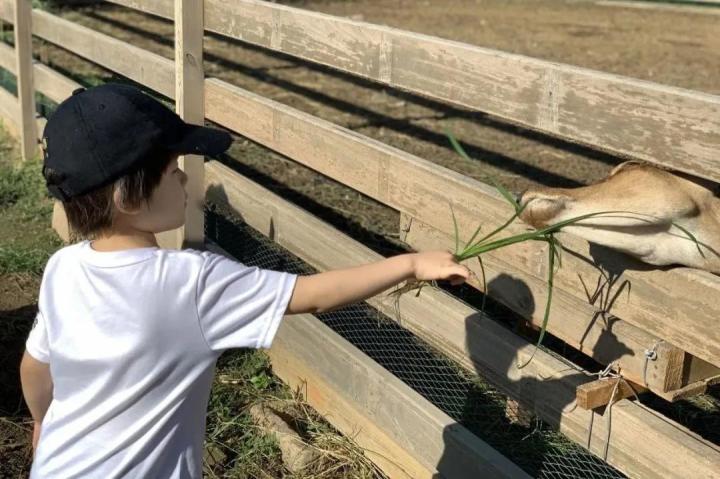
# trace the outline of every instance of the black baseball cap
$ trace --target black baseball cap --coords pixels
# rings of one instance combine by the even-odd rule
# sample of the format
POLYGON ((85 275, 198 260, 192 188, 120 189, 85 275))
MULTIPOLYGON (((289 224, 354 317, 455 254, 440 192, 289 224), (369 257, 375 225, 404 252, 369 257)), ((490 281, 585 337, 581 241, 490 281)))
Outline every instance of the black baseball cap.
POLYGON ((165 152, 180 154, 217 155, 228 149, 233 139, 227 132, 184 122, 180 117, 161 103, 135 87, 113 83, 108 83, 97 87, 76 89, 72 95, 61 103, 46 124, 43 135, 44 151, 44 168, 51 168, 54 172, 52 185, 48 181, 48 189, 53 196, 64 201, 106 185, 139 167, 154 154, 165 152))

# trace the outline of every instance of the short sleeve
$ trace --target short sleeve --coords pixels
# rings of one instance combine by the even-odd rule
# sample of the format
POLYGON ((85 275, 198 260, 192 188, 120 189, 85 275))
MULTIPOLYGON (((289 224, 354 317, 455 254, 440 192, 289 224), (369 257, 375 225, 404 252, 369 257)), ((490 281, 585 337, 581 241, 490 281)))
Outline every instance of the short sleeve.
POLYGON ((217 352, 231 348, 269 348, 273 340, 292 295, 297 276, 287 273, 250 267, 217 254, 207 254, 198 279, 197 290, 197 307, 200 326, 210 349, 217 352))
POLYGON ((38 312, 26 342, 26 350, 32 357, 39 361, 46 363, 50 362, 49 348, 46 322, 44 317, 41 312, 38 312))

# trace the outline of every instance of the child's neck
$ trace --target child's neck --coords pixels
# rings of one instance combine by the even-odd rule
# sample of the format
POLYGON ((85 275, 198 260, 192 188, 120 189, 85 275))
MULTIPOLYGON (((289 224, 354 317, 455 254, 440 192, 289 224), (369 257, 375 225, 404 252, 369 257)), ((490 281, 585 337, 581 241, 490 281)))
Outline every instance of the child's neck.
POLYGON ((128 232, 112 232, 101 236, 91 242, 92 248, 97 251, 106 252, 148 247, 157 247, 158 244, 154 234, 146 232, 136 231, 130 231, 128 232))

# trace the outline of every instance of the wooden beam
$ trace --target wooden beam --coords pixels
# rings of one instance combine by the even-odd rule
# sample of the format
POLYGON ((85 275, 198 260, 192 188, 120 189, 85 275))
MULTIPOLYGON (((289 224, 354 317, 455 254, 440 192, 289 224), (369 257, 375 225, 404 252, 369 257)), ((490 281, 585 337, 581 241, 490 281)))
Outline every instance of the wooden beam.
POLYGON ((627 398, 631 398, 643 391, 643 388, 637 386, 629 383, 621 378, 603 378, 579 386, 576 391, 576 399, 578 407, 587 410, 606 406, 619 400, 627 398))
POLYGON ((106 0, 107 2, 153 15, 172 20, 174 12, 173 0, 157 0, 148 2, 144 0, 106 0))
POLYGON ((710 2, 705 2, 709 5, 701 5, 697 3, 705 0, 694 0, 684 3, 662 3, 655 1, 619 0, 604 0, 593 2, 597 5, 608 7, 614 7, 673 12, 684 14, 720 15, 720 9, 712 7, 717 7, 718 3, 711 4, 710 2))
MULTIPOLYGON (((174 22, 175 26, 175 89, 176 111, 186 122, 199 125, 204 125, 204 113, 203 26, 203 2, 192 0, 175 0, 174 22)), ((188 199, 185 214, 185 223, 181 228, 158 235, 158 240, 162 246, 179 249, 183 247, 198 248, 204 244, 204 176, 203 157, 199 155, 184 155, 179 158, 180 168, 187 174, 188 180, 185 187, 188 199)))
POLYGON ((34 158, 38 150, 36 126, 36 113, 33 78, 32 35, 31 2, 27 0, 14 0, 14 15, 13 19, 14 29, 14 38, 16 61, 16 67, 17 93, 19 105, 18 111, 20 115, 18 122, 20 129, 20 148, 23 161, 34 158))
MULTIPOLYGON (((175 49, 176 111, 186 122, 198 125, 204 125, 204 78, 203 59, 204 15, 203 1, 189 0, 175 0, 175 49)), ((185 225, 182 229, 180 245, 197 248, 204 244, 204 158, 199 155, 186 155, 180 158, 180 166, 188 176, 186 189, 188 196, 185 225)))
MULTIPOLYGON (((33 62, 33 77, 36 90, 42 93, 55 102, 59 103, 71 95, 72 91, 83 86, 76 82, 47 66, 37 62, 33 62)), ((17 73, 16 72, 14 49, 6 44, 0 43, 0 66, 13 74, 17 73)))
MULTIPOLYGON (((426 287, 417 298, 414 294, 402 295, 397 304, 394 297, 380 294, 367 302, 472 372, 477 371, 505 393, 518 400, 544 420, 581 445, 589 445, 591 452, 603 456, 609 426, 603 418, 592 419, 592 412, 575 407, 576 388, 591 379, 578 368, 541 350, 536 352, 534 346, 465 304, 438 290, 426 287), (524 368, 518 369, 517 364, 528 360, 533 353, 535 358, 524 368), (396 305, 401 313, 398 319, 396 305)), ((207 196, 209 200, 229 207, 250 225, 319 270, 341 268, 378 260, 380 256, 319 220, 217 162, 213 161, 206 165, 207 196)), ((712 477, 720 467, 720 448, 703 440, 679 425, 631 401, 621 400, 613 406, 607 461, 631 477, 649 478, 670 477, 712 477)))
MULTIPOLYGON (((425 35, 257 0, 205 0, 206 29, 217 33, 374 80, 391 86, 464 107, 489 113, 530 128, 625 156, 630 156, 715 180, 720 182, 720 166, 716 161, 716 153, 720 148, 720 97, 611 74, 470 45, 425 35)), ((168 16, 168 0, 143 3, 140 9, 161 16, 168 16)), ((140 1, 131 0, 112 2, 138 8, 140 1)))
POLYGON ((480 477, 529 478, 527 474, 483 441, 445 414, 314 317, 307 315, 288 317, 281 327, 269 353, 272 361, 273 371, 293 388, 299 388, 310 405, 347 436, 352 437, 365 451, 366 455, 390 476, 414 479, 445 477, 474 479, 480 477))
MULTIPOLYGON (((47 41, 63 48, 90 61, 135 81, 169 98, 175 98, 175 67, 173 61, 93 30, 63 19, 48 12, 36 9, 32 11, 33 34, 47 41)), ((14 8, 9 0, 0 0, 0 20, 11 21, 14 8)))
MULTIPOLYGON (((448 203, 452 203, 462 236, 466 237, 481 223, 486 232, 506 221, 513 213, 512 208, 489 186, 385 144, 216 79, 206 79, 206 114, 209 119, 270 148, 447 234, 452 234, 454 227, 448 203)), ((720 290, 720 277, 702 271, 680 268, 667 271, 649 268, 622 254, 592 247, 587 241, 565 234, 561 238, 568 251, 563 258, 563 266, 555 277, 555 286, 576 297, 580 304, 589 302, 582 286, 600 284, 600 299, 613 297, 625 281, 631 284, 630 294, 625 290, 606 312, 622 319, 657 337, 715 365, 720 367, 720 330, 717 326, 720 307, 713 299, 720 290)), ((531 274, 543 282, 547 276, 545 245, 532 242, 501 249, 503 261, 531 274)), ((524 226, 519 225, 508 229, 508 235, 524 230, 524 226)), ((452 249, 454 242, 444 246, 452 249)))
POLYGON ((17 123, 20 116, 17 97, 3 88, 0 88, 0 117, 2 117, 3 124, 10 134, 16 138, 20 139, 20 125, 17 123))
MULTIPOLYGON (((398 88, 464 107, 489 113, 530 128, 625 156, 629 156, 715 180, 720 182, 720 169, 715 160, 720 144, 720 97, 703 93, 475 46, 444 39, 257 0, 205 0, 205 26, 210 31, 344 71, 398 88)), ((169 19, 168 0, 149 2, 133 0, 111 0, 116 3, 169 19)))
MULTIPOLYGON (((605 365, 613 363, 626 379, 645 386, 658 393, 679 389, 683 386, 683 368, 686 352, 623 320, 609 315, 605 317, 601 306, 581 301, 564 289, 556 288, 553 293, 548 330, 568 344, 605 365), (645 351, 654 350, 655 354, 652 359, 646 357, 645 351)), ((532 265, 525 263, 508 262, 504 250, 496 250, 483 255, 483 263, 488 295, 499 301, 538 327, 543 323, 548 288, 546 280, 532 274, 532 265)), ((446 249, 455 242, 452 237, 401 213, 401 240, 418 250, 446 249)), ((482 276, 483 272, 478 262, 473 261, 466 264, 476 276, 470 279, 469 284, 483 291, 482 276)), ((537 245, 525 244, 513 248, 517 251, 524 249, 539 262, 545 261, 543 256, 534 254, 537 245)))
MULTIPOLYGON (((422 397, 403 382, 380 366, 351 344, 311 315, 295 315, 285 318, 269 351, 274 373, 294 389, 301 392, 308 403, 327 420, 361 447, 367 456, 390 477, 411 479, 443 477, 463 478, 490 477, 528 477, 522 470, 422 397)), ((209 242, 206 248, 218 254, 231 256, 215 243, 209 242)))

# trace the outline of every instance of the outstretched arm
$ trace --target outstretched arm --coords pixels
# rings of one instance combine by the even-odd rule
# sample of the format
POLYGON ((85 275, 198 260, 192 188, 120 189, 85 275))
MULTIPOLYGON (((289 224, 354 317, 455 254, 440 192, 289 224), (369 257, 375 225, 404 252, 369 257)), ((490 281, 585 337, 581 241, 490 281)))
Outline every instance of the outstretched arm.
POLYGON ((345 269, 298 277, 286 314, 311 313, 324 312, 366 299, 408 279, 425 280, 449 280, 456 285, 467 279, 469 272, 466 267, 457 263, 451 253, 439 251, 405 254, 392 257, 373 263, 345 269))

